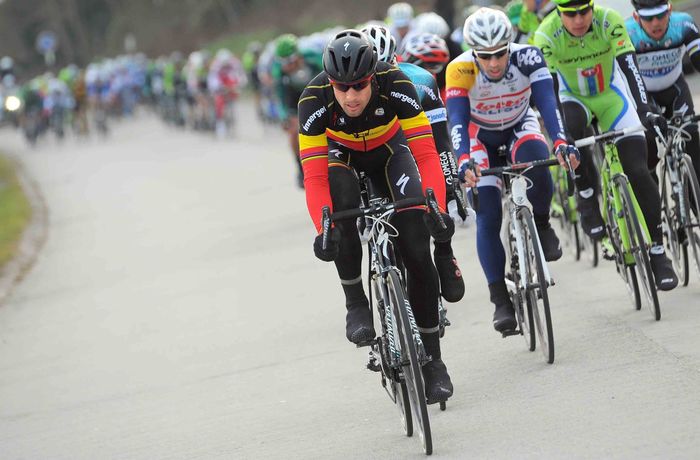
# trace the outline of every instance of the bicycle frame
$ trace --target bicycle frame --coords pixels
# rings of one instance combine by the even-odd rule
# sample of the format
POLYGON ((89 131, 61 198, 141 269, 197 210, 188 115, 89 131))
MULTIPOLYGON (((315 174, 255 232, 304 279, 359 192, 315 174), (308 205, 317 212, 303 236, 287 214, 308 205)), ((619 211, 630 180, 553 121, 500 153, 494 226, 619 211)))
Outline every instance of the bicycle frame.
MULTIPOLYGON (((619 175, 626 176, 619 158, 616 146, 611 141, 605 144, 605 156, 601 170, 601 186, 603 202, 603 208, 607 209, 608 203, 612 203, 623 245, 624 260, 626 265, 632 265, 635 263, 631 248, 630 240, 624 220, 624 216, 621 214, 622 204, 620 194, 617 188, 612 186, 615 177, 619 175)), ((635 211, 644 233, 645 239, 644 243, 648 245, 651 240, 646 222, 642 213, 635 195, 632 190, 631 185, 627 181, 627 187, 630 193, 635 211)), ((602 213, 604 221, 609 225, 607 213, 602 213)))
POLYGON ((689 226, 688 206, 684 201, 685 197, 679 188, 681 184, 679 170, 679 165, 684 155, 685 141, 689 139, 689 136, 685 130, 686 127, 700 120, 700 115, 696 115, 691 117, 683 117, 677 116, 672 118, 668 126, 670 133, 670 140, 666 141, 662 141, 665 145, 665 149, 664 153, 659 152, 659 167, 663 173, 659 176, 660 192, 662 198, 666 192, 666 175, 668 174, 672 189, 673 194, 678 197, 679 203, 681 225, 685 228, 689 226))
MULTIPOLYGON (((637 126, 606 133, 602 135, 593 136, 577 140, 575 144, 578 148, 589 146, 599 142, 604 142, 604 156, 600 171, 601 177, 601 187, 603 203, 603 209, 607 209, 610 203, 614 211, 617 227, 620 231, 623 248, 615 248, 623 253, 625 265, 634 265, 635 261, 631 249, 631 245, 624 218, 621 212, 622 206, 622 200, 616 187, 611 186, 617 176, 622 176, 626 178, 614 141, 618 138, 625 135, 640 131, 643 127, 637 126)), ((647 225, 629 181, 626 181, 635 212, 643 231, 645 239, 644 243, 648 246, 651 240, 647 225)), ((607 211, 602 216, 609 229, 612 223, 608 221, 607 211)))
MULTIPOLYGON (((512 226, 515 239, 520 273, 526 273, 527 269, 525 265, 525 245, 523 241, 523 231, 517 218, 517 212, 522 207, 526 207, 532 211, 532 206, 527 197, 527 181, 522 174, 530 168, 523 170, 520 174, 506 173, 514 177, 510 181, 510 187, 506 187, 506 201, 505 205, 507 213, 509 217, 509 225, 502 227, 501 234, 502 241, 507 242, 512 226)), ((545 274, 545 280, 548 286, 552 286, 555 284, 547 266, 546 262, 543 266, 545 274)), ((520 276, 519 280, 521 289, 526 290, 532 286, 527 286, 527 280, 520 276)), ((545 260, 541 245, 539 249, 541 260, 545 260)), ((506 279, 506 284, 514 288, 513 281, 506 279)))

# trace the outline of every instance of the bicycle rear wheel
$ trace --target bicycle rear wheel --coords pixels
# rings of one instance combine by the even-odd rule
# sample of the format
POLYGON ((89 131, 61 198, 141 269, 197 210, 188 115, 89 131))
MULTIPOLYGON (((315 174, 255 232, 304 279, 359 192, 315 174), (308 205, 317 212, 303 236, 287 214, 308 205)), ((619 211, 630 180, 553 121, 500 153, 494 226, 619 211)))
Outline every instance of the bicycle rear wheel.
POLYGON ((636 269, 641 287, 645 294, 646 302, 656 322, 661 319, 660 308, 653 272, 651 267, 645 233, 643 232, 630 191, 630 187, 627 178, 622 175, 616 175, 613 180, 619 192, 622 206, 622 211, 627 230, 630 245, 629 246, 635 261, 636 269))
POLYGON ((687 226, 685 230, 689 247, 694 259, 698 275, 700 275, 700 183, 695 173, 690 157, 686 154, 682 159, 680 168, 681 176, 683 197, 687 206, 687 226))
POLYGON ((680 187, 675 189, 673 184, 664 159, 663 175, 661 185, 662 213, 661 211, 662 228, 666 250, 670 254, 674 269, 679 277, 679 283, 686 287, 689 277, 688 249, 686 245, 681 242, 681 235, 678 233, 683 231, 683 226, 684 216, 687 215, 687 203, 685 200, 681 201, 680 193, 683 193, 680 187))
POLYGON ((554 362, 554 342, 550 308, 547 290, 550 281, 545 277, 544 262, 539 240, 533 219, 529 209, 524 207, 518 210, 517 217, 520 222, 523 235, 524 251, 526 259, 525 264, 526 273, 522 274, 526 281, 526 296, 528 304, 532 307, 533 317, 536 328, 541 350, 545 358, 546 362, 550 364, 554 362))
POLYGON ((407 437, 412 437, 413 433, 413 425, 411 415, 411 408, 408 390, 404 381, 398 383, 394 382, 396 394, 396 403, 399 408, 401 416, 402 424, 405 433, 407 437))
POLYGON ((402 364, 404 379, 408 394, 412 414, 418 428, 424 452, 429 456, 432 452, 432 439, 420 359, 416 338, 411 323, 411 317, 410 306, 405 298, 403 286, 397 274, 393 271, 389 271, 387 275, 387 288, 393 311, 398 320, 396 326, 400 340, 400 344, 402 352, 402 364))

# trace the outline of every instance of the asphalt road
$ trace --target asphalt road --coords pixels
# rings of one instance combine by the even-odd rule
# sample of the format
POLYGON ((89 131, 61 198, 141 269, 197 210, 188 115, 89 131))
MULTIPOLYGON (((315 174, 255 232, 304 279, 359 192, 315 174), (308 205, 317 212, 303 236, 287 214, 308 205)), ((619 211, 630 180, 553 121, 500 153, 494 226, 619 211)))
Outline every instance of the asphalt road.
MULTIPOLYGON (((378 376, 364 369, 366 350, 355 349, 344 337, 344 300, 333 266, 313 258, 313 227, 307 214, 304 194, 294 186, 291 157, 280 130, 259 125, 250 106, 242 106, 234 138, 220 143, 203 135, 174 131, 147 115, 115 125, 110 140, 48 142, 30 151, 15 132, 0 131, 0 145, 21 159, 43 192, 49 212, 48 238, 33 269, 0 309, 0 459, 422 458, 418 439, 403 437, 397 411, 380 387, 378 376)), ((700 447, 700 338, 700 277, 694 273, 689 287, 661 294, 662 320, 655 323, 647 310, 635 311, 610 261, 595 269, 585 262, 574 262, 570 253, 550 267, 558 284, 550 289, 557 352, 555 364, 547 366, 539 352, 529 353, 520 337, 503 339, 492 330, 486 283, 476 257, 474 229, 460 230, 454 243, 469 289, 466 298, 448 308, 451 325, 443 343, 443 353, 456 389, 445 413, 431 406, 435 458, 697 458, 700 447)))

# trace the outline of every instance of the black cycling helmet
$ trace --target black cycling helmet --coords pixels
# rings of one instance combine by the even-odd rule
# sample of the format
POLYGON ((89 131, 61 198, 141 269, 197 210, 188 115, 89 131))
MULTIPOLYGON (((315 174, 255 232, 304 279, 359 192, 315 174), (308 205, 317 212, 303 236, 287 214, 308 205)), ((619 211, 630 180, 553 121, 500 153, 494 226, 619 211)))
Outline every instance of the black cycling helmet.
POLYGON ((668 0, 632 0, 632 4, 635 10, 645 9, 649 9, 654 8, 668 4, 668 0))
POLYGON ((372 44, 365 34, 357 30, 347 29, 336 34, 326 47, 323 56, 323 68, 331 80, 344 83, 353 83, 363 79, 375 72, 378 58, 372 44))

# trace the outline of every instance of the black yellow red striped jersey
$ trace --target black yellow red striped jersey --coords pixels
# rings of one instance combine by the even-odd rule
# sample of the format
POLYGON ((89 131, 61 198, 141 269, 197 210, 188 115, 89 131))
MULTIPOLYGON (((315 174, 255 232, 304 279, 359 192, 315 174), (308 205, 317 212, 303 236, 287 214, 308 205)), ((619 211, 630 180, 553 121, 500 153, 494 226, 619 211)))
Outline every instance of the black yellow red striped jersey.
POLYGON ((357 117, 348 117, 336 101, 327 74, 323 72, 316 76, 306 87, 300 98, 298 107, 300 159, 302 163, 308 210, 318 231, 321 227, 321 209, 326 206, 332 207, 328 182, 328 145, 329 139, 353 151, 369 152, 385 144, 401 130, 406 138, 421 175, 423 188, 432 187, 435 191, 440 205, 444 210, 444 179, 433 137, 430 123, 419 102, 416 90, 409 78, 400 69, 379 61, 372 86, 372 96, 363 113, 357 117))

